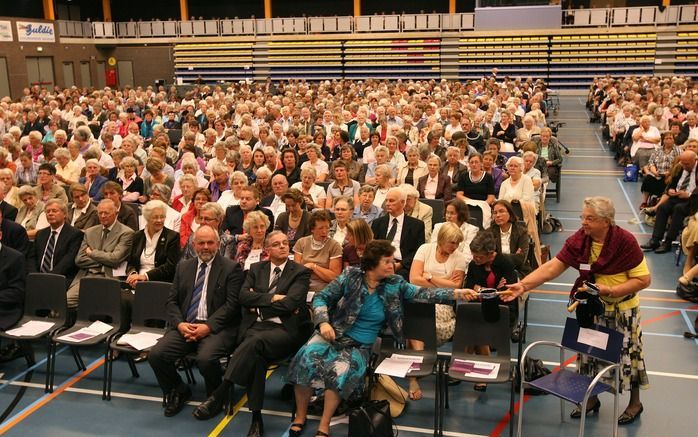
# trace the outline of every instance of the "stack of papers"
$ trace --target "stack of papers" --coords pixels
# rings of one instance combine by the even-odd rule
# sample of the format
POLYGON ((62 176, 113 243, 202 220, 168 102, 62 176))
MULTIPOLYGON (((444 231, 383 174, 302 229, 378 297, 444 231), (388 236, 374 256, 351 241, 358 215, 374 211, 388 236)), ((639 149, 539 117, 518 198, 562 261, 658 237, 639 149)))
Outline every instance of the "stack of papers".
POLYGON ((156 344, 159 339, 163 336, 162 334, 145 332, 141 332, 134 334, 125 334, 117 340, 117 344, 124 345, 128 345, 132 347, 137 350, 141 351, 150 348, 156 344))
POLYGON ((452 370, 456 372, 463 373, 465 376, 486 379, 496 379, 500 367, 500 363, 492 363, 470 360, 462 360, 456 359, 450 368, 452 370))
POLYGON ((398 377, 405 377, 409 371, 419 370, 424 357, 418 356, 403 355, 397 354, 392 354, 391 356, 383 360, 374 372, 381 374, 398 377))
POLYGON ((20 337, 23 336, 35 336, 43 334, 49 330, 54 327, 55 323, 51 322, 43 321, 33 320, 25 323, 19 327, 6 331, 6 335, 7 334, 20 337))
POLYGON ((100 321, 95 321, 89 326, 78 330, 70 334, 64 335, 58 338, 58 340, 68 341, 75 342, 81 342, 95 337, 110 331, 114 328, 110 325, 100 321))

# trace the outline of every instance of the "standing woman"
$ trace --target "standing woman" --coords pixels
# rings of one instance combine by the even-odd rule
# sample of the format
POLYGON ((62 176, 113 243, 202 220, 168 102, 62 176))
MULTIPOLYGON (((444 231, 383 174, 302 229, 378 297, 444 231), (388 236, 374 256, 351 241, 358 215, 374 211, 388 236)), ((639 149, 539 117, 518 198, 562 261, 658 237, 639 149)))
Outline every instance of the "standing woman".
MULTIPOLYGON (((630 402, 618 419, 619 425, 632 424, 643 411, 643 406, 640 400, 640 389, 649 385, 643 354, 639 307, 640 303, 639 292, 651 284, 651 275, 644 255, 633 235, 615 224, 615 209, 611 200, 600 196, 584 198, 581 220, 582 228, 566 240, 562 249, 555 257, 509 288, 514 294, 503 298, 507 301, 512 301, 525 292, 558 277, 570 267, 580 271, 571 292, 571 296, 586 281, 597 283, 600 293, 600 297, 605 306, 605 312, 595 320, 599 324, 621 332, 624 336, 622 353, 619 391, 630 390, 630 402)), ((593 376, 599 368, 596 362, 590 360, 576 363, 580 373, 593 376)), ((599 411, 600 402, 596 396, 589 398, 586 414, 599 411)), ((578 418, 582 413, 578 407, 570 416, 578 418)))

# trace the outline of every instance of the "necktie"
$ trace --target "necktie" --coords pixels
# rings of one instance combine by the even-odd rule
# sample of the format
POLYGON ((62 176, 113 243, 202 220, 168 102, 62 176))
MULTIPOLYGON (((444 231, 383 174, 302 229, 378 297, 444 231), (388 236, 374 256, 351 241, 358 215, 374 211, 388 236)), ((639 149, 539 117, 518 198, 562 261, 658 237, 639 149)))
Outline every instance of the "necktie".
POLYGON ((189 323, 193 322, 197 319, 197 315, 205 280, 207 266, 206 263, 202 263, 199 270, 194 286, 191 302, 187 312, 186 319, 189 323))
POLYGON ((52 270, 53 262, 53 256, 55 248, 57 231, 52 231, 51 235, 47 244, 41 266, 41 273, 47 273, 52 270))
POLYGON ((392 225, 387 235, 387 240, 392 242, 396 234, 398 226, 398 222, 397 218, 393 218, 392 223, 392 225))
POLYGON ((269 288, 268 293, 273 294, 275 293, 277 288, 281 273, 281 269, 277 266, 274 270, 274 274, 270 283, 270 287, 269 288))
POLYGON ((100 245, 99 250, 103 250, 104 249, 104 245, 108 236, 109 230, 108 228, 103 228, 101 242, 100 240, 100 245))
POLYGON ((677 191, 686 191, 689 185, 692 174, 690 173, 688 173, 682 182, 677 191))

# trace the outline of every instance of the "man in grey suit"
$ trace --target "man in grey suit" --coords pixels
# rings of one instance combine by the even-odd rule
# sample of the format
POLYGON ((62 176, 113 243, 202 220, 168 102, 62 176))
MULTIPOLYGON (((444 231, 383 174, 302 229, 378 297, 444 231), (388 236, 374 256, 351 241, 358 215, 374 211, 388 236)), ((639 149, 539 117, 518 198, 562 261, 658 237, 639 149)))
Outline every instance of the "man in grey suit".
POLYGON ((100 224, 87 229, 75 262, 77 267, 81 269, 76 276, 68 292, 68 308, 76 308, 78 303, 79 285, 80 279, 87 276, 102 276, 110 278, 115 277, 114 270, 123 268, 125 276, 125 264, 130 254, 134 231, 116 220, 118 212, 116 205, 109 198, 100 202, 97 208, 97 213, 100 224))
POLYGON ((220 385, 223 374, 219 359, 228 355, 235 347, 241 314, 238 299, 243 279, 243 272, 239 264, 218 254, 220 240, 217 231, 207 225, 202 225, 194 235, 194 245, 197 257, 181 261, 177 267, 166 309, 171 329, 162 337, 149 353, 148 359, 166 399, 164 413, 167 418, 178 414, 191 397, 191 389, 183 382, 176 369, 175 362, 191 353, 196 353, 196 364, 205 381, 207 396, 220 385))

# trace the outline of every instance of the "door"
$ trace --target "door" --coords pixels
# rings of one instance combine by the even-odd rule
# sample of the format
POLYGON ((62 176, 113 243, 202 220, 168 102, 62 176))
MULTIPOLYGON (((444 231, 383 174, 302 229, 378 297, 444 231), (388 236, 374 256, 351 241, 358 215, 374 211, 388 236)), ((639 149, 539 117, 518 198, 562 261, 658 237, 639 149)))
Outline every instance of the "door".
POLYGON ((74 67, 72 62, 63 62, 62 67, 64 82, 64 87, 69 88, 75 86, 74 67))
POLYGON ((96 87, 99 89, 104 89, 106 86, 106 67, 104 61, 96 61, 96 87))
POLYGON ((30 85, 38 85, 41 87, 48 89, 52 89, 54 85, 54 74, 52 57, 27 57, 26 60, 28 76, 28 81, 30 85))
POLYGON ((129 86, 133 87, 134 85, 133 66, 132 61, 118 61, 117 66, 117 70, 119 82, 119 87, 129 86))
POLYGON ((88 88, 92 86, 91 74, 90 61, 82 61, 80 64, 81 87, 88 88))
POLYGON ((7 67, 7 59, 3 57, 0 57, 0 96, 11 96, 10 91, 8 70, 7 67))

